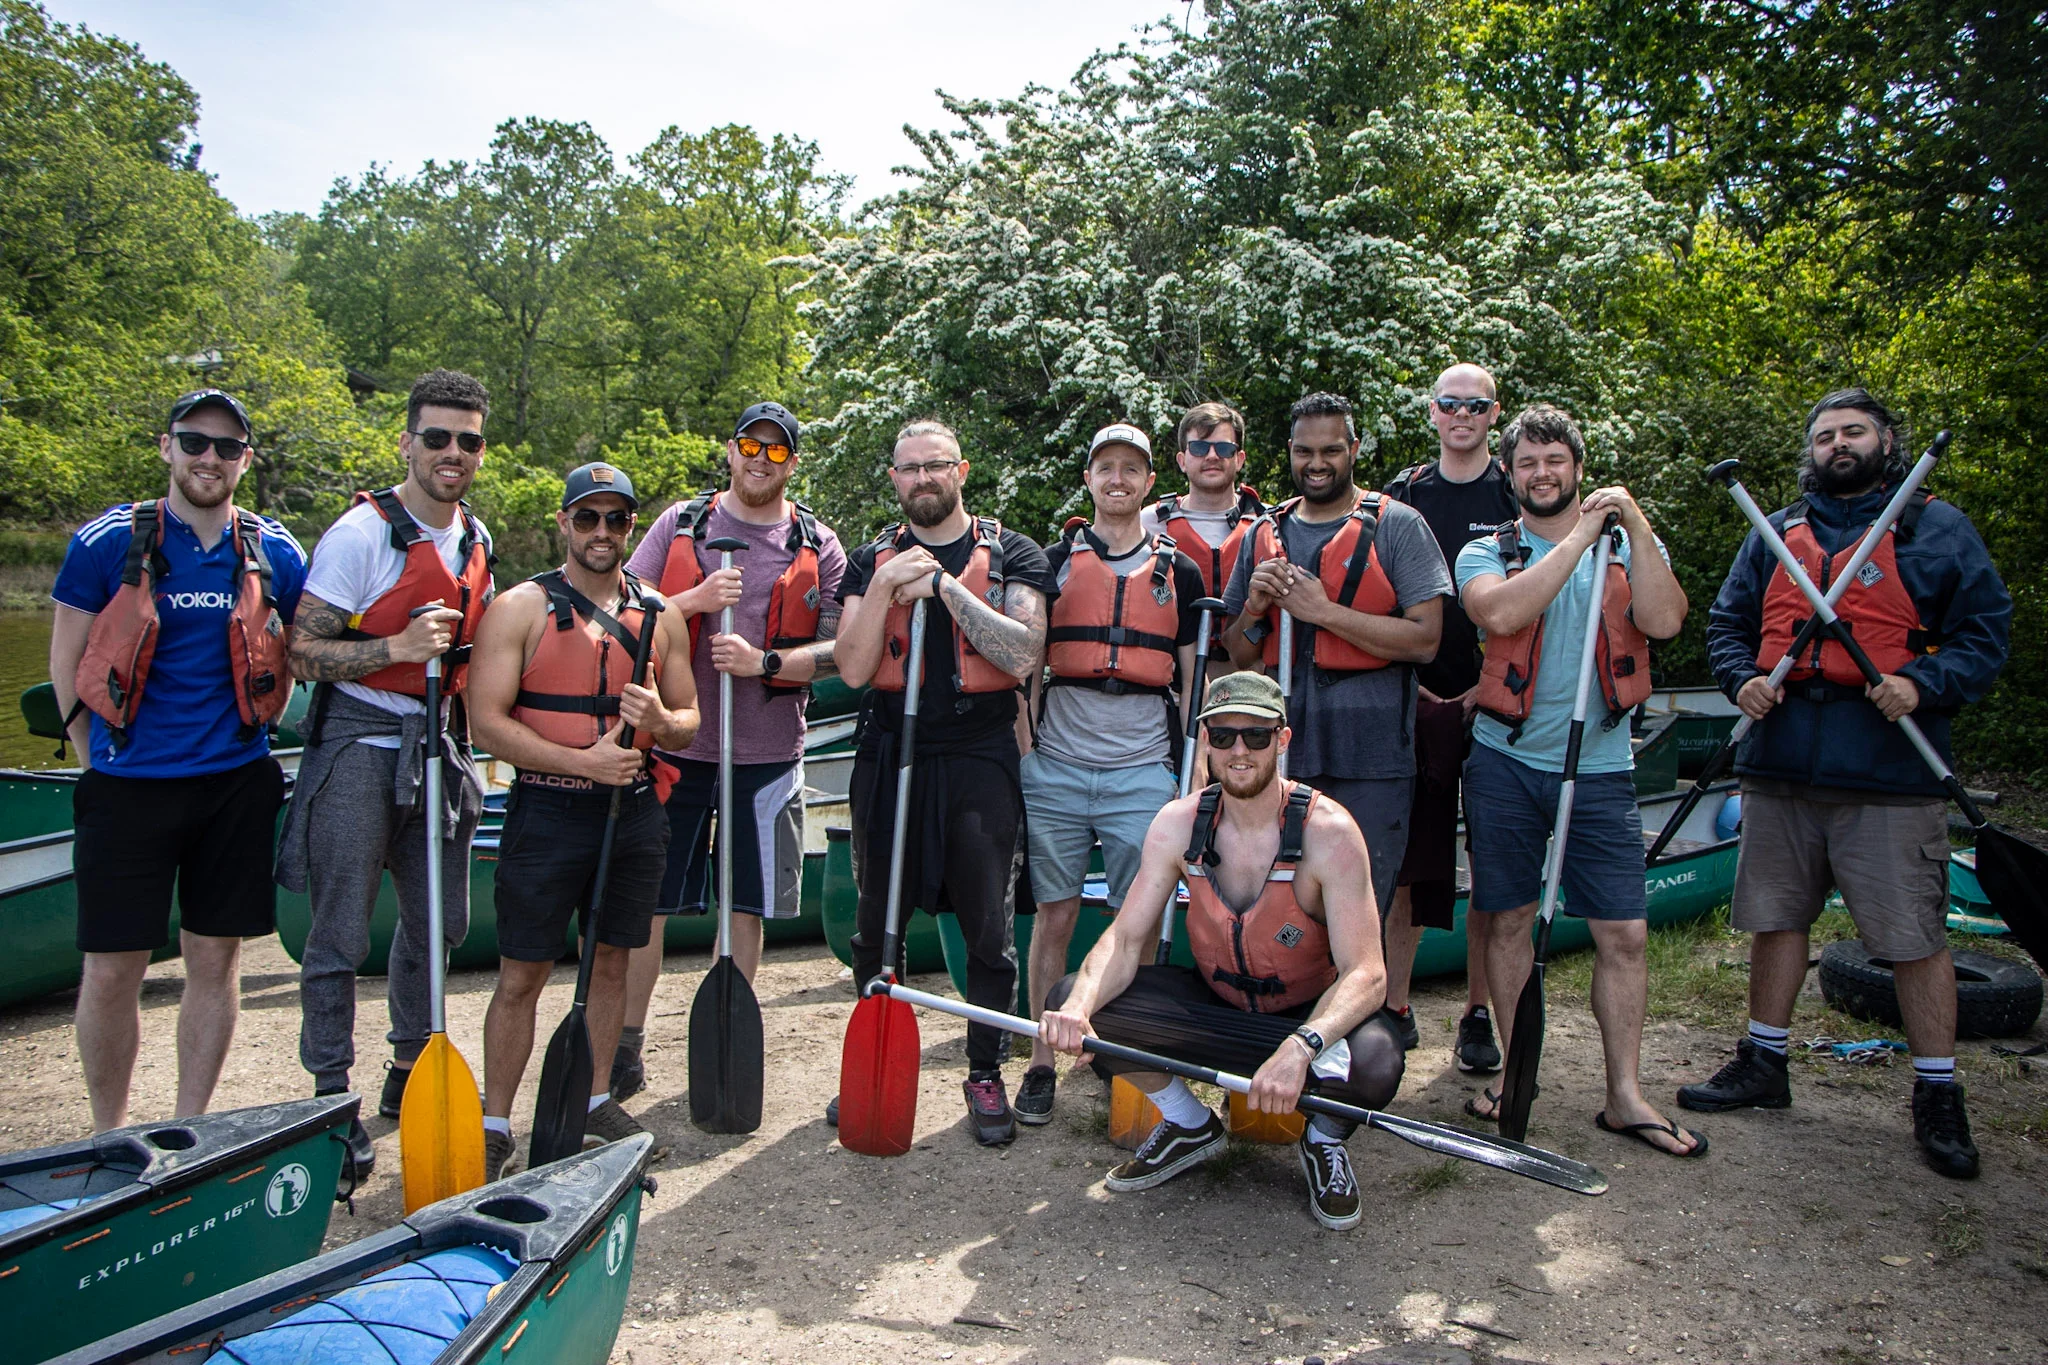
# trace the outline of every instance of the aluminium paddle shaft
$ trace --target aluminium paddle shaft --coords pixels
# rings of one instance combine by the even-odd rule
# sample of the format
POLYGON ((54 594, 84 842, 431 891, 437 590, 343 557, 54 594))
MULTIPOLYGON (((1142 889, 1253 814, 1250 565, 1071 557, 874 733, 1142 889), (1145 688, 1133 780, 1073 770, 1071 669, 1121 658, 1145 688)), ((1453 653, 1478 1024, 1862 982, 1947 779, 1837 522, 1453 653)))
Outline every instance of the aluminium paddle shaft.
MULTIPOLYGON (((1190 605, 1200 613, 1192 676, 1187 689, 1188 700, 1179 789, 1182 798, 1191 794, 1198 754, 1200 725, 1197 719, 1203 704, 1208 660, 1215 618, 1223 609, 1223 603, 1217 598, 1202 598, 1190 605)), ((1154 959, 1156 965, 1166 965, 1171 957, 1177 896, 1170 896, 1162 914, 1162 921, 1154 959)))
POLYGON ((1548 942, 1558 902, 1562 863, 1567 843, 1577 775, 1600 638, 1604 628, 1604 603, 1607 577, 1618 516, 1610 515, 1594 546, 1593 575, 1571 722, 1568 730, 1562 781, 1545 874, 1537 953, 1538 960, 1546 958, 1548 942))
MULTIPOLYGON (((722 669, 719 673, 719 715, 717 872, 719 891, 719 903, 717 956, 731 957, 732 849, 731 845, 733 764, 732 755, 733 729, 733 677, 722 669)), ((706 548, 719 552, 721 572, 733 568, 733 552, 749 549, 748 542, 732 537, 721 537, 707 543, 706 548)), ((729 636, 734 630, 734 608, 728 605, 722 610, 720 632, 729 636)))
POLYGON ((903 715, 892 832, 883 943, 883 979, 895 981, 902 915, 901 898, 914 757, 915 732, 922 686, 928 599, 918 598, 912 604, 903 715))

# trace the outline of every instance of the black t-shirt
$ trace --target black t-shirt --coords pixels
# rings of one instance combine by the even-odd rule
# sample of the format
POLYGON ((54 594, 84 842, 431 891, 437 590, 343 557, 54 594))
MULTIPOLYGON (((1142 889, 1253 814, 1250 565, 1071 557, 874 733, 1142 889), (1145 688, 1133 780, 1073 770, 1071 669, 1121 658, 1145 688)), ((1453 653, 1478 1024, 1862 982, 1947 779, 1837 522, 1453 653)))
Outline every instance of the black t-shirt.
MULTIPOLYGON (((918 719, 917 747, 952 746, 1009 730, 1015 723, 1018 692, 959 694, 950 655, 954 625, 943 597, 933 597, 927 609, 927 663, 918 719)), ((1045 552, 1029 538, 1005 527, 1000 536, 1003 580, 1047 591, 1051 583, 1045 552)), ((866 596, 879 546, 872 540, 852 551, 838 589, 838 601, 866 596)), ((958 575, 965 569, 973 553, 975 535, 973 531, 946 545, 925 545, 948 574, 958 575)), ((869 715, 886 730, 901 730, 904 694, 875 691, 870 693, 869 715)))
MULTIPOLYGON (((1490 459, 1482 476, 1462 484, 1442 478, 1439 463, 1434 461, 1416 471, 1401 498, 1424 516, 1447 564, 1455 565, 1459 551, 1471 541, 1492 533, 1501 523, 1515 518, 1519 512, 1505 471, 1497 460, 1490 459)), ((1444 605, 1440 648, 1433 662, 1417 667, 1419 685, 1441 698, 1455 696, 1474 686, 1480 678, 1481 656, 1478 633, 1455 594, 1444 605)))

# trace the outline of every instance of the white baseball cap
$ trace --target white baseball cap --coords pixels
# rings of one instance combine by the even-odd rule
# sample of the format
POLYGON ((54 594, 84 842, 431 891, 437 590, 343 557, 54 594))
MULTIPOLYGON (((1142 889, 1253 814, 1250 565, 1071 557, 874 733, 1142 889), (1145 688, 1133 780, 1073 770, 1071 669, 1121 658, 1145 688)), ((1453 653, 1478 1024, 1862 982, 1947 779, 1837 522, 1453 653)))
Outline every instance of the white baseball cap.
POLYGON ((1121 443, 1136 447, 1145 457, 1149 465, 1154 455, 1148 437, 1139 428, 1127 423, 1113 423, 1098 430, 1091 442, 1088 453, 1089 460, 1106 445, 1121 443))

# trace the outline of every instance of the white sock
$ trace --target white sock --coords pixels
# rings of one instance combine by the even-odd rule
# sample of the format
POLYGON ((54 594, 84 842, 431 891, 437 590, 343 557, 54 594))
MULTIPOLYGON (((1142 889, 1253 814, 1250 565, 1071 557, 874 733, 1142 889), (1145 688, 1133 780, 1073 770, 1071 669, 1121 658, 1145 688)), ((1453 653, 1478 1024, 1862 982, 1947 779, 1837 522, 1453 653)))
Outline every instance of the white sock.
POLYGON ((499 1133, 509 1137, 511 1133, 509 1118, 499 1118, 486 1115, 483 1120, 484 1131, 499 1133))
POLYGON ((610 1098, 609 1091, 593 1095, 589 1099, 586 1113, 593 1112, 610 1098))
POLYGON ((1192 1129, 1202 1127, 1212 1117, 1210 1112, 1179 1077, 1174 1077, 1164 1089, 1147 1097, 1158 1107, 1165 1121, 1182 1128, 1192 1129))
POLYGON ((1748 1036, 1755 1046, 1784 1058, 1788 1055, 1789 1029, 1769 1025, 1752 1018, 1748 1022, 1748 1036))
POLYGON ((1318 1115, 1308 1121, 1306 1126, 1305 1135, 1309 1141, 1325 1144, 1341 1145, 1346 1138, 1327 1131, 1322 1125, 1327 1122, 1337 1122, 1318 1115))
POLYGON ((1955 1059, 1952 1055, 1944 1058, 1913 1056, 1912 1066, 1917 1079, 1936 1084, 1951 1084, 1955 1082, 1955 1059))

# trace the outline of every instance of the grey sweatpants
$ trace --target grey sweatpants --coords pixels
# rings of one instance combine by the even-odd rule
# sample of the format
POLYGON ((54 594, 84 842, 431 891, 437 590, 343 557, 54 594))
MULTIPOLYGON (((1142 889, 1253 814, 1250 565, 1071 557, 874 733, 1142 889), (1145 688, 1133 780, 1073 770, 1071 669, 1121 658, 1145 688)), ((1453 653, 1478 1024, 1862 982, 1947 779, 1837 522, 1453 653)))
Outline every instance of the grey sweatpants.
MULTIPOLYGON (((301 965, 301 1060, 319 1090, 347 1086, 355 1055, 356 971, 369 954, 371 918, 386 869, 391 874, 401 914, 389 954, 387 1000, 394 1057, 407 1065, 418 1057, 430 1033, 429 960, 427 956, 426 825, 424 803, 401 809, 391 798, 399 751, 350 741, 340 743, 317 791, 296 791, 293 801, 306 800, 311 925, 301 965)), ((445 774, 451 792, 464 791, 454 833, 443 848, 443 936, 449 950, 461 943, 469 928, 469 847, 481 812, 451 771, 445 774)))

